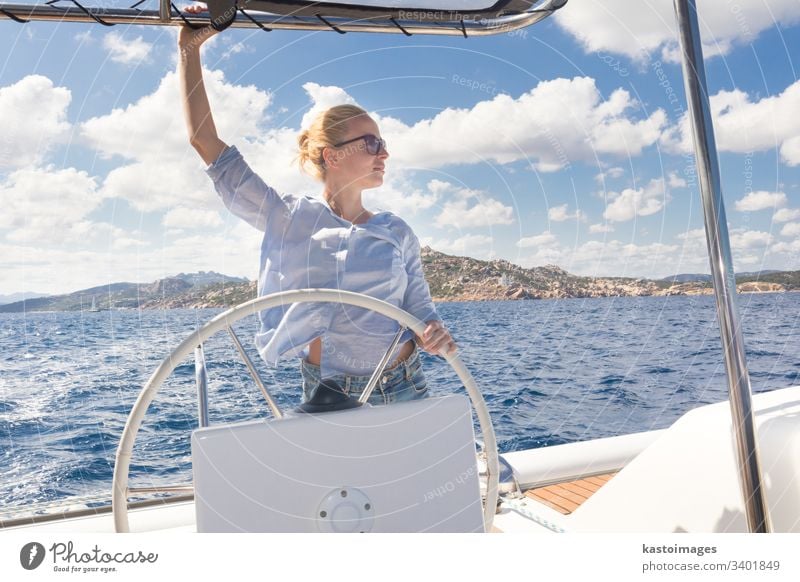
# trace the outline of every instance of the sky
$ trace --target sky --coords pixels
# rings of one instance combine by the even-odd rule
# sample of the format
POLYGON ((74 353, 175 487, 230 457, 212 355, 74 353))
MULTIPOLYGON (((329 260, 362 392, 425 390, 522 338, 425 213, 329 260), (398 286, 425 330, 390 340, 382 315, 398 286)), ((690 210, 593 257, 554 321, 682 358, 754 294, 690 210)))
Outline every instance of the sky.
MULTIPOLYGON (((229 29, 210 40, 202 49, 205 81, 220 139, 238 147, 255 171, 279 192, 320 197, 323 185, 302 173, 295 162, 297 135, 319 111, 340 103, 358 103, 376 120, 389 149, 383 186, 363 193, 367 209, 394 211, 410 224, 423 244, 445 253, 485 259, 505 259, 526 267, 555 264, 576 275, 660 278, 679 273, 708 273, 709 268, 671 0, 572 0, 559 13, 530 28, 489 37, 447 37, 229 29)), ((181 272, 209 270, 256 279, 261 234, 226 211, 204 171, 206 166, 189 144, 177 91, 176 28, 46 22, 18 23, 0 19, 0 295, 18 292, 63 293, 117 281, 146 282, 181 272)), ((800 268, 800 61, 800 1, 790 0, 700 0, 700 21, 735 271, 800 268)))

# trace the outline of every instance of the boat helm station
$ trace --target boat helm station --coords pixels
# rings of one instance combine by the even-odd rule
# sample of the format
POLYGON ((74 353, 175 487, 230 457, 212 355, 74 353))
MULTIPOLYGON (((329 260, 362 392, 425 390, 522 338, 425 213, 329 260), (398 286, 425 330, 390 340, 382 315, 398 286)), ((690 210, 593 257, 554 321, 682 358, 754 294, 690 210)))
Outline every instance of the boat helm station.
MULTIPOLYGON (((131 410, 116 453, 111 507, 47 512, 0 521, 3 531, 78 532, 144 531, 233 532, 511 532, 549 533, 596 531, 647 532, 800 532, 800 386, 752 396, 739 321, 729 240, 694 0, 674 0, 716 303, 731 401, 693 409, 667 429, 499 455, 489 414, 477 382, 456 353, 444 356, 463 384, 464 393, 375 407, 366 403, 403 331, 423 332, 424 324, 403 310, 365 295, 330 289, 302 289, 260 297, 222 313, 185 339, 155 370, 131 410), (365 396, 356 401, 325 383, 312 400, 294 410, 280 410, 233 332, 232 323, 268 308, 298 302, 334 302, 371 309, 397 321, 402 328, 373 374, 365 396), (148 407, 176 365, 195 354, 200 424, 191 437, 193 482, 166 487, 138 488, 127 479, 135 441, 148 407), (209 427, 203 343, 216 333, 228 333, 265 399, 272 416, 264 420, 209 427), (557 507, 547 499, 554 489, 574 495, 574 507, 557 507), (481 441, 477 451, 473 412, 477 418, 481 441), (647 503, 643 495, 660 499, 657 504, 647 503)), ((258 0, 209 0, 207 14, 183 13, 167 0, 143 0, 124 7, 101 6, 88 0, 52 0, 33 4, 0 1, 0 17, 33 27, 37 21, 93 22, 99 25, 196 26, 321 31, 337 34, 453 35, 480 43, 480 36, 506 33, 536 24, 566 5, 566 0, 398 0, 357 0, 323 3, 258 0)))

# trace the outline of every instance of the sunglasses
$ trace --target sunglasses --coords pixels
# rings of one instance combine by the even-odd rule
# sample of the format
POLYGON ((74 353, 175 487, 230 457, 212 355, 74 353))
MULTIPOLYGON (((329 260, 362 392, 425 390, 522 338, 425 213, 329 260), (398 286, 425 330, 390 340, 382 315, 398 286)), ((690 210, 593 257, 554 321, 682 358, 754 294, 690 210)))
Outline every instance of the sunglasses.
POLYGON ((366 151, 371 155, 378 155, 382 150, 387 152, 386 147, 387 145, 385 140, 372 134, 367 134, 336 144, 332 147, 340 147, 363 139, 365 144, 366 151))

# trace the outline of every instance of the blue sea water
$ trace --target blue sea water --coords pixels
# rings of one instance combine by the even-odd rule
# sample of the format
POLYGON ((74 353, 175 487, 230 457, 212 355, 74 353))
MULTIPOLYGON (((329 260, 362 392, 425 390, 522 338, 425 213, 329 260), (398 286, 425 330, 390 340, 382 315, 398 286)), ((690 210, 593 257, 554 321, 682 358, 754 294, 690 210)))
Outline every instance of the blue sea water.
MULTIPOLYGON (((666 427, 695 406, 727 399, 727 388, 713 296, 580 299, 506 302, 442 303, 437 307, 459 345, 461 356, 481 387, 491 413, 501 452, 533 448, 666 427)), ((187 336, 222 310, 191 310, 0 314, 0 510, 80 496, 110 493, 114 455, 127 416, 139 392, 159 363, 187 336)), ((198 422, 193 360, 180 363, 149 409, 135 446, 130 475, 130 486, 174 484, 191 481, 190 434, 198 422)), ((800 372, 799 293, 739 295, 752 388, 756 392, 797 385, 800 372)), ((211 424, 266 418, 270 413, 226 334, 217 334, 205 346, 210 379, 209 410, 211 424)), ((257 322, 249 317, 235 327, 281 408, 299 404, 301 380, 297 361, 287 361, 279 369, 266 368, 251 345, 257 322)), ((422 358, 433 395, 464 391, 458 378, 442 359, 423 353, 422 358)))

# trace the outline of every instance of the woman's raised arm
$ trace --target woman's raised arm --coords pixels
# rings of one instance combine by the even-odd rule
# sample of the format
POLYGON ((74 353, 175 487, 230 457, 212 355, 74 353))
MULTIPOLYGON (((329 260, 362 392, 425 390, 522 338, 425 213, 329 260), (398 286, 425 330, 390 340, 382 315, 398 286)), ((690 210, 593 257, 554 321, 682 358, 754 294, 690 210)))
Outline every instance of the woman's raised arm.
MULTIPOLYGON (((190 143, 207 165, 215 161, 227 146, 218 136, 211 112, 203 81, 200 53, 200 47, 207 39, 218 32, 209 25, 195 30, 185 25, 179 31, 178 44, 179 51, 178 72, 182 104, 190 143)), ((205 6, 196 4, 183 8, 186 13, 198 13, 206 10, 205 6)))

